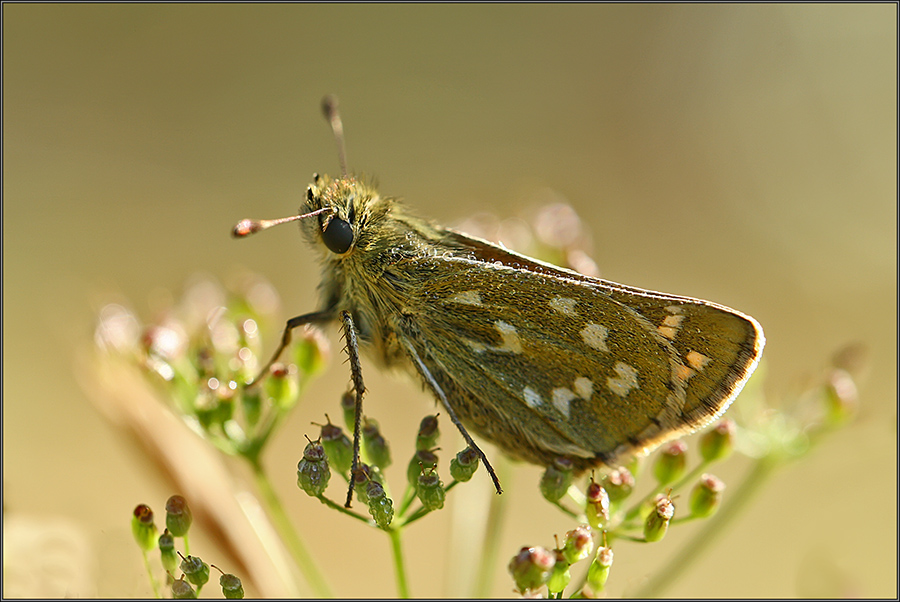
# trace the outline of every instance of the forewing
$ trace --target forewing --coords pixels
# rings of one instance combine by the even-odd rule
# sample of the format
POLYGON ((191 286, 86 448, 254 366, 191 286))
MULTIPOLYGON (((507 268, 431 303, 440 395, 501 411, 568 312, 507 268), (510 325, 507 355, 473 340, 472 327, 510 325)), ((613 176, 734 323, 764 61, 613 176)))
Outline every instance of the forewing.
MULTIPOLYGON (((609 462, 626 451, 643 450, 707 422, 722 413, 757 362, 762 343, 757 323, 729 309, 698 300, 643 291, 585 277, 511 253, 483 241, 455 234, 470 247, 465 253, 418 259, 408 267, 418 286, 409 309, 415 332, 409 333, 436 370, 444 372, 448 388, 456 388, 461 403, 479 403, 510 425, 509 432, 527 439, 524 444, 538 447, 545 452, 609 462)), ((494 438, 504 447, 503 436, 494 438)))
POLYGON ((577 282, 591 289, 607 292, 610 298, 635 311, 657 328, 657 333, 669 340, 674 347, 681 366, 676 368, 673 378, 687 382, 687 396, 684 407, 687 430, 701 426, 721 415, 741 389, 758 363, 765 345, 765 339, 761 325, 751 317, 730 308, 708 301, 642 289, 591 277, 532 259, 488 242, 453 230, 444 229, 445 244, 460 249, 466 257, 479 262, 505 265, 519 270, 548 275, 577 282))

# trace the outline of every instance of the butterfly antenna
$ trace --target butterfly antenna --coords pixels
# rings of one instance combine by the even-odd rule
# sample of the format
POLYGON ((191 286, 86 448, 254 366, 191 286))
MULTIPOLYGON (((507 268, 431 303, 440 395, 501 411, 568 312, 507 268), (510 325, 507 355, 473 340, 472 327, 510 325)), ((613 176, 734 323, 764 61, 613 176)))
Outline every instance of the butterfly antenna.
POLYGON ((232 229, 232 236, 235 238, 242 238, 274 226, 326 213, 333 213, 333 208, 329 207, 326 207, 307 213, 271 220, 263 220, 243 219, 232 229))
POLYGON ((346 152, 342 122, 338 110, 338 100, 336 96, 332 95, 326 95, 322 101, 322 109, 325 116, 331 126, 338 149, 339 159, 342 175, 346 177, 347 173, 346 152))

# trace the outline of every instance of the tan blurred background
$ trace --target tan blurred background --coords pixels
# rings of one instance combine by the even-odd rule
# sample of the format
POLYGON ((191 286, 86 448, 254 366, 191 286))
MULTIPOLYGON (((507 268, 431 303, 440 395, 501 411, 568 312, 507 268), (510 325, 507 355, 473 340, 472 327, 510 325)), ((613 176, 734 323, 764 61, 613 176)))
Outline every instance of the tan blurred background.
MULTIPOLYGON (((127 298, 145 319, 159 290, 177 291, 198 271, 224 279, 241 267, 261 272, 276 285, 290 315, 314 309, 317 269, 294 227, 248 241, 231 241, 227 231, 240 217, 277 217, 295 212, 313 171, 338 172, 333 142, 318 109, 322 95, 333 91, 341 100, 351 167, 378 176, 383 192, 404 197, 421 213, 450 224, 486 208, 507 217, 548 186, 569 200, 593 232, 595 258, 605 278, 642 287, 711 299, 750 313, 763 324, 767 337, 765 390, 774 399, 789 399, 817 374, 835 348, 854 339, 869 345, 871 363, 859 419, 802 462, 779 473, 735 528, 667 593, 674 596, 742 597, 851 595, 897 596, 896 396, 897 364, 897 57, 896 6, 615 6, 432 6, 182 5, 83 6, 3 5, 3 268, 3 499, 6 518, 28 516, 39 522, 66 518, 86 535, 85 586, 71 595, 144 596, 150 593, 128 527, 131 508, 143 501, 160 510, 173 488, 136 445, 101 418, 75 376, 78 358, 89 352, 95 312, 107 300, 127 298)), ((347 382, 344 367, 335 361, 285 426, 266 459, 290 512, 323 563, 326 576, 341 596, 392 596, 395 592, 387 538, 306 498, 296 489, 294 471, 310 420, 320 420, 347 382)), ((523 544, 553 546, 552 536, 575 525, 540 499, 537 467, 515 469, 493 594, 511 594, 506 562, 523 544)), ((379 374, 369 366, 367 408, 398 447, 388 477, 401 480, 416 423, 433 405, 417 387, 379 374)), ((461 595, 460 576, 443 577, 450 511, 411 526, 406 541, 412 592, 421 596, 461 595)), ((618 548, 609 591, 618 596, 678 549, 693 527, 659 545, 618 548)), ((486 501, 489 484, 480 472, 469 496, 486 501)), ((736 481, 745 465, 736 460, 719 476, 736 481)))

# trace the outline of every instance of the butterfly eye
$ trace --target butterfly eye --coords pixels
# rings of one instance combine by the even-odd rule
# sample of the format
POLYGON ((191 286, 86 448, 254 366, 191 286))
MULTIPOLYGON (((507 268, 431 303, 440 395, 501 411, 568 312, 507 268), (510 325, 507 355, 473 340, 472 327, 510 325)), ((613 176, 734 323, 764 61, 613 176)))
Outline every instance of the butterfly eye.
POLYGON ((353 242, 354 235, 350 224, 346 221, 337 217, 333 217, 328 223, 325 229, 322 233, 322 239, 328 249, 337 254, 342 254, 348 251, 353 242))

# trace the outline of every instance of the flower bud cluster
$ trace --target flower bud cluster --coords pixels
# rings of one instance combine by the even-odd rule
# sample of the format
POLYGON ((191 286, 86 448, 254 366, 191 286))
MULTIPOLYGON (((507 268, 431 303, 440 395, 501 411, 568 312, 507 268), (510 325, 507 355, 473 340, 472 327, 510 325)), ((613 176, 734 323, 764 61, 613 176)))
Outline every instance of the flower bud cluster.
POLYGON ((263 374, 258 374, 269 358, 263 355, 260 324, 276 325, 277 296, 270 284, 259 277, 247 277, 228 293, 216 282, 204 278, 191 285, 178 305, 172 307, 155 323, 141 327, 133 313, 119 305, 110 305, 101 310, 95 337, 99 347, 111 356, 116 354, 136 363, 150 382, 164 392, 178 415, 189 425, 226 453, 257 460, 277 425, 282 425, 284 416, 294 408, 306 383, 325 368, 330 348, 320 331, 310 328, 294 332, 294 344, 281 355, 287 363, 275 363, 263 374))
MULTIPOLYGON (((187 549, 188 534, 192 523, 192 511, 185 498, 179 495, 173 495, 166 502, 166 527, 161 535, 156 536, 157 530, 150 507, 144 504, 136 506, 132 515, 132 529, 136 542, 145 555, 155 547, 159 550, 161 563, 167 577, 167 581, 174 599, 194 599, 198 597, 202 588, 209 580, 210 565, 197 556, 182 553, 176 549, 175 542, 176 537, 184 540, 185 549, 187 549), (174 577, 177 569, 182 573, 178 579, 174 577)), ((243 598, 244 594, 240 578, 233 575, 223 573, 219 583, 226 598, 233 599, 243 598)), ((151 574, 151 581, 156 592, 156 583, 151 574)))

